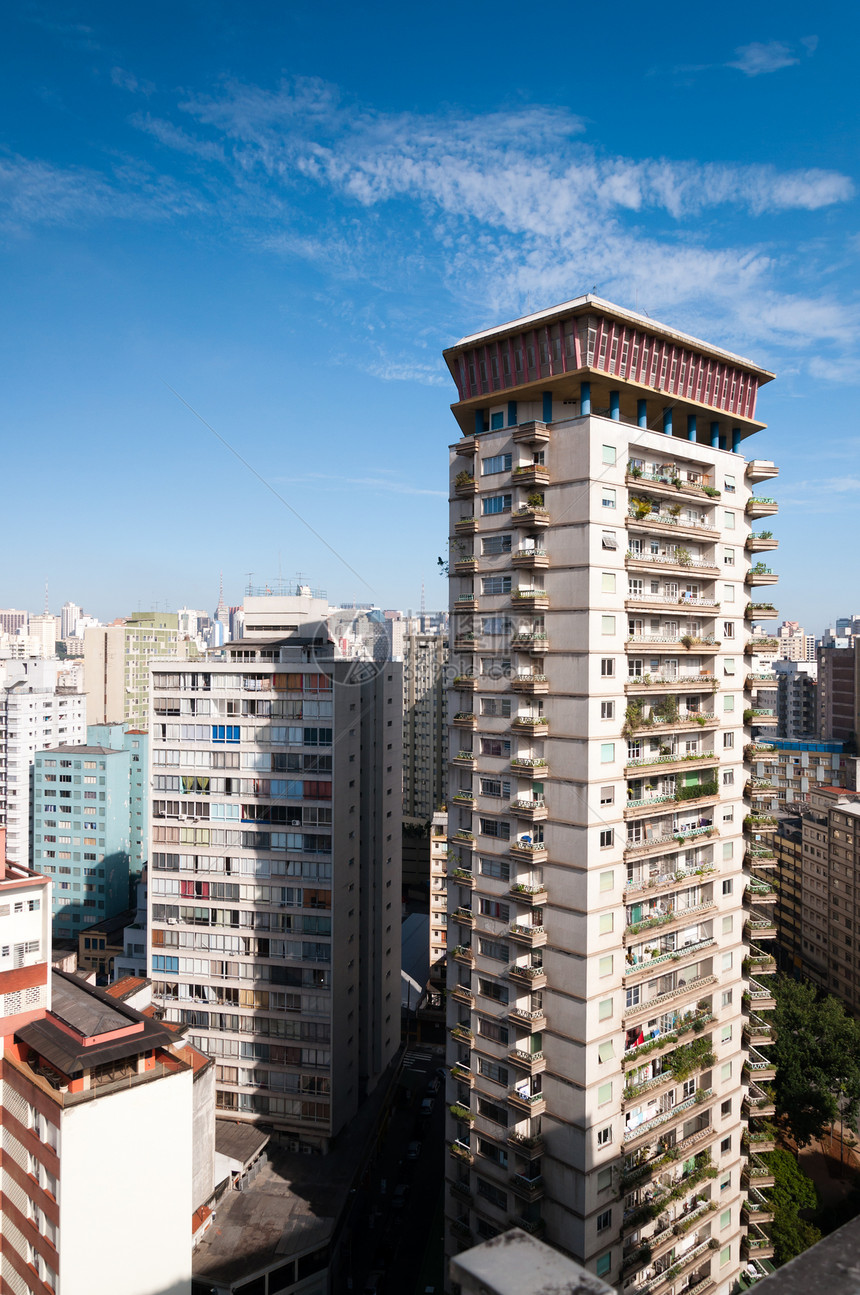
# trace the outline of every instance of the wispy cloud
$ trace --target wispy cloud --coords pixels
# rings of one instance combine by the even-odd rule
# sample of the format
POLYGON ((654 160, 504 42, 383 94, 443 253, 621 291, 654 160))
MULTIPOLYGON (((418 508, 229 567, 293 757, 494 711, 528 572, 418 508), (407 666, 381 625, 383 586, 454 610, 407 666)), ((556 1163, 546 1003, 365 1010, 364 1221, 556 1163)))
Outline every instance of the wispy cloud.
POLYGON ((156 92, 156 86, 150 81, 139 78, 134 74, 118 66, 111 68, 110 77, 113 85, 134 94, 142 94, 148 98, 156 92))
POLYGON ((765 42, 754 42, 736 49, 735 58, 726 65, 737 69, 750 77, 774 72, 796 64, 800 61, 787 43, 776 40, 765 42))

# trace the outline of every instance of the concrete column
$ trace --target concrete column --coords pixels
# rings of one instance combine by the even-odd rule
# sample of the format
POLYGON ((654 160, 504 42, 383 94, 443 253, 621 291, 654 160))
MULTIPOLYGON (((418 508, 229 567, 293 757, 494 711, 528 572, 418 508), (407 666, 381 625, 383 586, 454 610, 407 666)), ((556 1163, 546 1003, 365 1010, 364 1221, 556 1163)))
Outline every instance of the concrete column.
POLYGON ((637 402, 637 423, 640 428, 647 429, 647 399, 639 399, 637 402))
POLYGON ((741 443, 741 428, 732 428, 732 453, 740 453, 741 443))
POLYGON ((719 421, 712 421, 710 425, 711 448, 719 449, 720 436, 719 438, 719 421))
POLYGON ((620 391, 610 391, 610 417, 616 421, 620 420, 620 391))
POLYGON ((688 441, 695 442, 697 438, 697 417, 694 413, 688 416, 687 423, 687 437, 688 441))
POLYGON ((590 416, 591 412, 591 401, 590 382, 582 382, 580 389, 580 402, 581 406, 580 411, 582 416, 590 416))
POLYGON ((663 433, 671 436, 673 432, 673 411, 671 407, 663 409, 663 433))

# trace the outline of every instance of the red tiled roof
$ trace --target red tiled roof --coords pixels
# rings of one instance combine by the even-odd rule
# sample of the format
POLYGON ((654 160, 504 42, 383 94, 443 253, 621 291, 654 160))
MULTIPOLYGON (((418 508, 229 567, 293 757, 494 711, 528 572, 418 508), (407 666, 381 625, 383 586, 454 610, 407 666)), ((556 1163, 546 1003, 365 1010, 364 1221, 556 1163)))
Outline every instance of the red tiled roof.
POLYGON ((125 997, 135 992, 147 983, 146 978, 137 977, 128 975, 105 988, 105 992, 112 997, 120 999, 125 997))

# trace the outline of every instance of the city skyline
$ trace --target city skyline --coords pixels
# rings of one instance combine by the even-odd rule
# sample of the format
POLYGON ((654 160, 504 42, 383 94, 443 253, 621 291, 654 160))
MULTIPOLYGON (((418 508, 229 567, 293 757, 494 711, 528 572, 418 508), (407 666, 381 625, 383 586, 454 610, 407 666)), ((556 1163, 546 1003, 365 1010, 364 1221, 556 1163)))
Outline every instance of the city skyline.
MULTIPOLYGON (((10 524, 32 532, 0 601, 25 606, 48 577, 98 614, 166 603, 210 606, 213 573, 223 567, 226 589, 241 590, 247 570, 309 568, 334 599, 416 607, 423 579, 431 606, 443 603, 435 560, 445 545, 444 490, 449 394, 439 350, 479 327, 591 291, 745 354, 755 353, 781 380, 762 393, 760 453, 781 461, 784 540, 780 612, 822 626, 840 603, 837 566, 826 561, 847 523, 860 481, 853 467, 857 252, 850 57, 841 17, 785 5, 778 15, 737 5, 722 10, 719 32, 679 9, 657 37, 621 21, 602 63, 612 93, 583 92, 577 60, 560 61, 547 77, 544 30, 517 23, 518 63, 508 66, 514 6, 495 7, 494 23, 452 6, 437 10, 433 25, 379 5, 360 15, 338 6, 336 42, 298 13, 265 4, 238 17, 225 5, 176 13, 156 4, 145 20, 87 2, 70 14, 46 5, 11 14, 0 210, 8 371, 0 414, 9 433, 9 480, 33 473, 33 446, 48 465, 35 514, 18 491, 10 501, 10 524), (109 540, 81 572, 70 524, 91 502, 109 540), (213 572, 187 561, 206 534, 213 572), (463 77, 461 53, 481 49, 463 77)), ((553 43, 600 50, 600 16, 558 16, 553 43)))

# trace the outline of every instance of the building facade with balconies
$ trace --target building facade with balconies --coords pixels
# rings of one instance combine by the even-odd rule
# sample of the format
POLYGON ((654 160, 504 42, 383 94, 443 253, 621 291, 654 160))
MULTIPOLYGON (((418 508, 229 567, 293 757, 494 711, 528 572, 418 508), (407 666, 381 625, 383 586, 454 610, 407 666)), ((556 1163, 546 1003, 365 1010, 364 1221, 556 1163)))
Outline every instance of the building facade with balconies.
POLYGON ((562 1248, 613 1285, 637 1295, 670 1295, 677 1290, 728 1292, 750 1253, 769 1254, 766 1233, 742 1214, 749 1182, 765 1187, 768 1059, 773 888, 771 747, 764 739, 777 724, 770 662, 779 644, 757 624, 777 613, 756 591, 777 581, 764 555, 777 543, 753 525, 778 507, 754 488, 778 473, 773 463, 743 457, 743 441, 763 426, 755 414, 756 390, 773 376, 746 360, 590 296, 465 339, 445 353, 459 396, 452 409, 464 435, 451 448, 451 535, 461 541, 452 567, 449 828, 449 1014, 451 1074, 446 1244, 450 1253, 516 1224, 562 1248))

